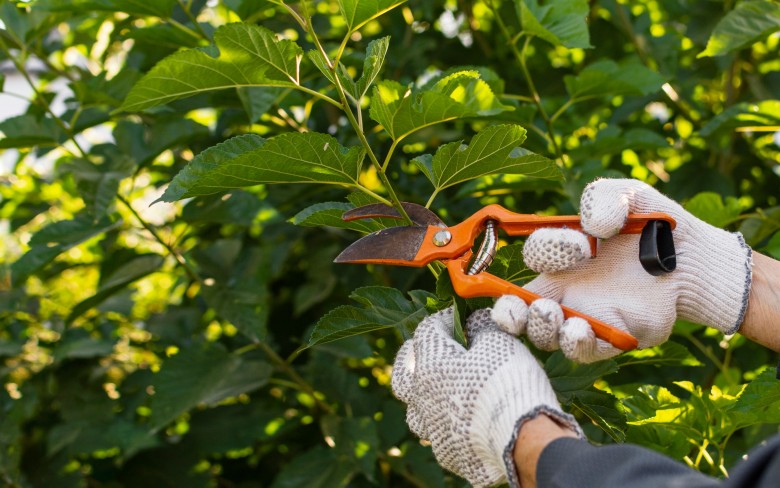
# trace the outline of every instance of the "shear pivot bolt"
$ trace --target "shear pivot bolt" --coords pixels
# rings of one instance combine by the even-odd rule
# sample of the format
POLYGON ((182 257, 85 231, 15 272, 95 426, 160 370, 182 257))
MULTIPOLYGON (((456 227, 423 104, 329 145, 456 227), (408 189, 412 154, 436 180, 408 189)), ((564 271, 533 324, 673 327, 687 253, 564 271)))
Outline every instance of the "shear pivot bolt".
POLYGON ((442 230, 435 233, 432 240, 434 244, 439 247, 446 246, 450 242, 452 238, 452 234, 447 230, 442 230))

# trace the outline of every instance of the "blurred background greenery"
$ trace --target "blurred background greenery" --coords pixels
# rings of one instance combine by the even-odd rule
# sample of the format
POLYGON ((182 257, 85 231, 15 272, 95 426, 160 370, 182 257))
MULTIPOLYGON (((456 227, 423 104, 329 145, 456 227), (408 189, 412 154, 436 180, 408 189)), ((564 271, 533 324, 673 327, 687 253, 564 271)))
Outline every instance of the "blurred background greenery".
MULTIPOLYGON (((645 0, 464 1, 319 0, 307 3, 260 0, 161 0, 153 2, 109 0, 0 1, 0 132, 0 376, 0 479, 7 486, 463 486, 463 481, 441 471, 427 446, 407 431, 402 404, 393 398, 388 385, 394 352, 425 314, 456 302, 462 313, 487 302, 455 300, 446 279, 424 269, 332 265, 341 249, 381 221, 360 229, 339 224, 340 211, 379 198, 428 203, 451 225, 488 203, 499 203, 522 213, 575 214, 582 187, 596 177, 635 177, 655 186, 713 225, 740 231, 755 249, 780 259, 780 6, 775 1, 645 0), (423 97, 444 74, 473 70, 495 110, 476 110, 418 126, 401 141, 379 126, 371 109, 386 104, 381 91, 354 99, 350 113, 361 114, 359 126, 339 106, 339 90, 306 55, 300 60, 299 87, 248 80, 242 88, 201 89, 140 107, 142 79, 155 65, 181 49, 200 49, 213 57, 216 29, 237 22, 247 32, 257 24, 308 51, 316 49, 314 32, 330 59, 341 58, 348 81, 365 71, 369 42, 391 36, 378 79, 394 80, 423 97), (369 148, 387 168, 364 163, 356 185, 221 185, 216 194, 151 206, 178 172, 207 149, 238 135, 309 137, 311 132, 330 134, 340 146, 369 148), (523 171, 479 177, 435 192, 415 158, 499 124, 514 124, 528 131, 522 148, 544 157, 545 178, 523 171)), ((739 336, 727 337, 699 325, 679 322, 669 344, 588 366, 572 365, 559 354, 539 354, 566 409, 579 419, 594 443, 633 441, 664 452, 706 473, 722 476, 755 443, 778 431, 780 390, 773 373, 774 355, 739 336)), ((490 271, 522 284, 533 275, 521 265, 522 243, 510 242, 501 249, 490 271)), ((185 68, 158 90, 196 81, 185 68)))

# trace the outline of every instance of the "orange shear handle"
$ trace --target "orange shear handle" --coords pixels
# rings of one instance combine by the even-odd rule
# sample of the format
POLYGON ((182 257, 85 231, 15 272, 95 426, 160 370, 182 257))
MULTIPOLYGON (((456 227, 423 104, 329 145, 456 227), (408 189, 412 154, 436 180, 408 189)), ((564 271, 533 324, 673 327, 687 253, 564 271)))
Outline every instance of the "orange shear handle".
MULTIPOLYGON (((488 297, 499 297, 506 294, 516 295, 529 304, 542 297, 523 288, 486 272, 475 275, 466 275, 464 271, 471 256, 470 252, 457 259, 448 260, 446 264, 455 292, 463 298, 488 297)), ((561 306, 565 318, 578 317, 587 321, 591 327, 596 337, 608 342, 618 349, 625 351, 636 349, 638 345, 638 340, 630 334, 593 317, 587 315, 565 306, 561 306)))

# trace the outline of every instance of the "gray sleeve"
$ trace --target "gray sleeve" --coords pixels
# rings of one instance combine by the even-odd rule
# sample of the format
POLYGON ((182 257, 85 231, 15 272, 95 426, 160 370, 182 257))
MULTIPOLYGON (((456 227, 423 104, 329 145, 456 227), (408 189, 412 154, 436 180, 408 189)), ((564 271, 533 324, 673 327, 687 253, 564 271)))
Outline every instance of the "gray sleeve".
POLYGON ((727 481, 708 477, 680 463, 649 449, 627 444, 595 447, 586 441, 569 438, 558 439, 544 449, 537 464, 537 488, 595 487, 600 488, 655 488, 660 487, 679 488, 776 488, 780 479, 780 436, 776 436, 764 445, 751 452, 746 460, 735 467, 727 481))

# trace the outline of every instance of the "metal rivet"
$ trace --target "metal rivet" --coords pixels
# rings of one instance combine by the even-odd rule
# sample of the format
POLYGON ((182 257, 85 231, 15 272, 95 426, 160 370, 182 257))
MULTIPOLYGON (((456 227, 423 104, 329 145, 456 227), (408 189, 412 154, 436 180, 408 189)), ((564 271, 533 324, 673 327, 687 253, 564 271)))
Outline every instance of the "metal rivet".
POLYGON ((450 242, 452 238, 452 234, 447 230, 442 230, 435 233, 432 240, 434 244, 439 247, 446 246, 450 242))

